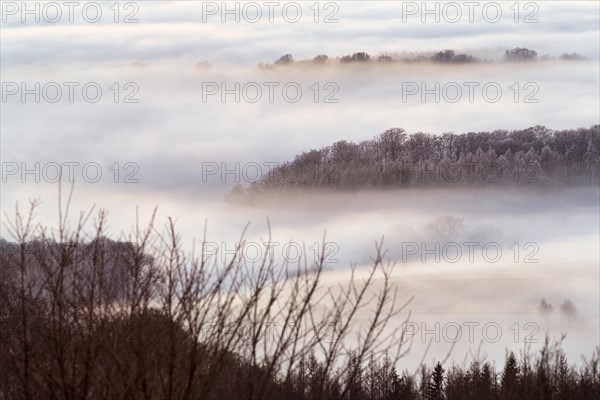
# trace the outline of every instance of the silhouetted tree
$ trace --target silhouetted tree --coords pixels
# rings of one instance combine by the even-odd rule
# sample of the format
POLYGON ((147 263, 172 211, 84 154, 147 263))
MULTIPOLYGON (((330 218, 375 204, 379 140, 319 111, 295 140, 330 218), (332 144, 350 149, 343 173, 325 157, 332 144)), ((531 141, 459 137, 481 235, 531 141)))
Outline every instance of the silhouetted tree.
POLYGON ((381 55, 377 57, 377 62, 382 63, 390 63, 394 62, 394 60, 391 56, 387 55, 381 55))
POLYGON ((446 51, 441 51, 434 54, 431 58, 432 61, 438 63, 465 63, 474 62, 478 60, 470 55, 464 54, 455 54, 454 50, 444 50, 446 51))
POLYGON ((519 367, 514 353, 510 352, 506 360, 504 369, 501 376, 501 394, 503 399, 510 400, 515 400, 519 399, 518 395, 519 377, 519 367))
POLYGON ((444 395, 444 369, 439 361, 434 368, 433 372, 431 376, 430 381, 427 388, 427 392, 426 400, 443 400, 445 396, 444 395))
POLYGON ((364 52, 359 52, 351 55, 347 55, 342 57, 340 61, 343 63, 356 62, 365 62, 370 61, 370 56, 368 53, 364 52))
POLYGON ((313 62, 317 64, 325 64, 328 60, 328 56, 323 54, 319 55, 318 55, 313 58, 313 62))
POLYGON ((553 307, 551 303, 547 302, 545 298, 542 298, 538 306, 538 310, 541 315, 545 318, 548 319, 552 313, 553 311, 553 307))
POLYGON ((274 63, 276 65, 287 65, 293 63, 294 60, 292 55, 290 54, 285 54, 278 58, 274 63))
POLYGON ((586 58, 574 52, 572 53, 563 53, 559 58, 559 59, 564 60, 583 60, 586 58))
POLYGON ((577 311, 575 306, 570 299, 566 299, 563 303, 560 308, 561 314, 571 322, 575 319, 577 315, 577 311))
POLYGON ((532 61, 536 59, 537 55, 536 51, 525 48, 516 47, 505 52, 505 60, 512 62, 521 62, 532 61))

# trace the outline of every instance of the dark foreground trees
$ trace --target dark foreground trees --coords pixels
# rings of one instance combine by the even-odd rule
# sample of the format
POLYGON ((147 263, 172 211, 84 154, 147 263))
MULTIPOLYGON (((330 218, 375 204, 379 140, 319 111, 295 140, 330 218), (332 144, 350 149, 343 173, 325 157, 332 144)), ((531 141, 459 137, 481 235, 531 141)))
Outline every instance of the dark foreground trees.
POLYGON ((192 253, 185 252, 171 220, 162 231, 151 220, 144 230, 137 223, 131 234, 117 242, 105 237, 105 214, 99 213, 90 232, 86 227, 87 216, 82 216, 73 230, 68 227, 64 215, 56 232, 33 224, 34 202, 29 213, 18 212, 8 223, 14 242, 0 240, 0 399, 315 399, 397 400, 404 399, 592 399, 600 395, 600 374, 597 355, 579 367, 569 364, 560 349, 547 344, 538 357, 516 357, 511 353, 501 374, 488 364, 472 363, 468 369, 438 364, 432 369, 423 365, 418 374, 401 370, 401 358, 409 348, 400 332, 389 325, 405 309, 390 281, 391 268, 383 264, 384 253, 378 244, 372 266, 366 271, 353 270, 348 282, 330 288, 322 282, 325 248, 318 260, 292 265, 277 263, 267 250, 263 259, 251 265, 240 256, 241 244, 231 258, 223 262, 206 249, 206 237, 192 253))
POLYGON ((15 218, 6 222, 15 242, 1 241, 0 322, 0 399, 266 399, 301 398, 308 392, 311 398, 346 398, 351 387, 343 382, 347 374, 360 377, 359 369, 369 354, 393 351, 391 362, 396 362, 405 350, 401 333, 387 323, 403 310, 404 304, 397 301, 395 290, 389 279, 391 267, 383 264, 383 253, 379 246, 371 268, 351 276, 347 282, 332 288, 321 283, 327 249, 322 248, 318 259, 305 259, 296 265, 278 261, 266 241, 262 260, 251 263, 241 256, 243 238, 233 255, 225 260, 208 251, 205 239, 191 252, 183 251, 172 220, 161 230, 155 227, 152 219, 146 228, 135 227, 128 237, 116 242, 105 237, 105 214, 100 212, 88 231, 90 215, 82 215, 74 229, 69 228, 66 216, 61 215, 58 230, 36 226, 32 219, 36 205, 33 201, 30 211, 23 215, 17 207, 15 218), (351 351, 355 361, 351 369, 341 367, 351 351), (370 314, 368 322, 358 319, 358 309, 363 313, 368 309, 370 314), (377 290, 372 289, 377 278, 377 290))

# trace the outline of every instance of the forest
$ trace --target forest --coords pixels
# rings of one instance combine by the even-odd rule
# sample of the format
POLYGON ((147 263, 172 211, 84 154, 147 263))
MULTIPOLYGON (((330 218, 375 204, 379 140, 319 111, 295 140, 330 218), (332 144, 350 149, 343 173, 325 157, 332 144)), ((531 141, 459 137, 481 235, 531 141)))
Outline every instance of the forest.
POLYGON ((507 351, 504 366, 497 366, 479 357, 465 358, 462 365, 443 359, 410 371, 402 362, 410 348, 401 329, 394 327, 393 318, 406 311, 406 305, 390 280, 392 268, 384 262, 385 249, 379 243, 365 278, 359 278, 354 269, 339 290, 327 289, 322 280, 324 269, 323 259, 313 265, 279 265, 267 258, 251 265, 234 255, 226 263, 206 256, 202 245, 192 253, 184 252, 173 220, 157 228, 153 216, 145 229, 137 225, 128 236, 113 240, 105 236, 106 215, 99 211, 91 231, 84 229, 92 213, 81 215, 74 228, 69 228, 65 214, 55 231, 34 224, 36 205, 34 200, 28 212, 16 209, 15 217, 8 222, 14 241, 1 240, 0 319, 0 399, 354 399, 359 400, 516 399, 597 399, 600 395, 599 348, 590 357, 572 365, 561 349, 561 341, 548 338, 540 350, 507 351), (357 319, 358 311, 368 309, 369 319, 357 319), (376 279, 383 283, 376 292, 370 291, 376 279), (280 321, 279 329, 270 329, 273 321, 280 321), (349 340, 359 331, 358 340, 349 340))
POLYGON ((444 133, 440 135, 418 132, 409 134, 402 128, 389 129, 371 139, 357 143, 341 140, 323 148, 306 151, 296 156, 293 161, 283 163, 272 169, 259 180, 251 183, 247 190, 240 185, 233 188, 229 195, 230 200, 272 189, 311 188, 353 189, 372 188, 497 186, 546 187, 585 186, 599 185, 600 179, 600 126, 555 131, 540 125, 521 130, 498 130, 490 132, 471 132, 462 134, 444 133))
MULTIPOLYGON (((459 64, 480 63, 484 62, 489 63, 494 61, 490 59, 483 60, 469 54, 459 53, 451 49, 447 49, 430 53, 426 52, 413 53, 409 54, 403 53, 388 53, 380 54, 375 57, 364 51, 336 57, 330 57, 325 54, 319 54, 311 59, 295 60, 292 54, 287 53, 274 60, 273 64, 265 63, 259 63, 260 69, 272 69, 276 67, 295 65, 323 65, 333 63, 345 64, 362 63, 373 63, 386 64, 403 62, 406 63, 420 63, 429 62, 439 64, 459 64)), ((535 50, 522 47, 516 47, 511 49, 505 50, 502 61, 510 63, 515 63, 541 61, 545 61, 553 59, 548 55, 539 56, 535 50)), ((585 57, 573 52, 574 53, 564 53, 559 56, 557 60, 566 61, 576 61, 585 60, 585 57)))

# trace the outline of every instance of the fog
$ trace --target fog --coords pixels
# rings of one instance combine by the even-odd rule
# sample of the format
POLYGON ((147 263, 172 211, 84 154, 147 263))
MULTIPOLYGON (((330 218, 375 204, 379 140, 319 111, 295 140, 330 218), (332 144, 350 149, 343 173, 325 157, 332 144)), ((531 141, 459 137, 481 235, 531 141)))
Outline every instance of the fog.
MULTIPOLYGON (((157 193, 140 185, 130 193, 106 193, 108 189, 90 185, 75 188, 70 221, 75 222, 79 212, 96 203, 109 211, 109 232, 131 232, 137 211, 141 227, 148 223, 154 207, 158 205, 157 226, 159 232, 168 215, 174 217, 185 249, 200 248, 206 223, 208 253, 222 261, 230 261, 244 228, 249 222, 242 257, 247 263, 258 262, 270 254, 279 264, 287 260, 294 265, 312 265, 317 261, 325 233, 326 272, 323 278, 325 285, 334 287, 347 281, 350 267, 355 264, 359 275, 365 274, 375 255, 375 244, 382 240, 386 263, 395 264, 392 281, 398 288, 398 302, 413 300, 390 328, 405 327, 413 347, 401 365, 414 369, 425 355, 426 361, 443 360, 450 351, 450 359, 460 364, 466 359, 470 362, 480 348, 480 357, 502 365, 505 349, 524 350, 524 339, 531 340, 531 352, 540 347, 547 333, 554 339, 567 335, 563 345, 570 359, 576 361, 582 355, 588 356, 597 344, 599 331, 599 227, 598 205, 600 198, 598 188, 566 189, 541 191, 533 188, 509 189, 503 188, 419 189, 341 193, 292 194, 286 197, 265 199, 265 203, 249 206, 199 198, 193 194, 157 193), (464 219, 464 228, 447 239, 436 237, 429 224, 444 215, 464 219), (554 306, 554 312, 548 316, 541 315, 537 307, 543 297, 554 306), (565 315, 559 308, 566 299, 576 306, 576 316, 565 315)), ((31 195, 42 195, 43 202, 37 219, 57 225, 57 186, 49 184, 31 191, 31 195)))
MULTIPOLYGON (((253 67, 215 67, 200 71, 193 65, 174 63, 143 67, 127 66, 82 72, 43 71, 46 82, 97 82, 105 95, 96 103, 87 103, 79 90, 74 93, 75 102, 69 102, 66 87, 62 101, 52 104, 21 102, 19 93, 9 97, 3 108, 8 117, 2 120, 5 159, 32 166, 34 162, 99 162, 104 173, 103 181, 114 181, 108 168, 115 163, 134 162, 140 167, 134 178, 158 191, 196 191, 200 196, 212 191, 227 192, 214 184, 247 184, 258 178, 256 171, 243 169, 249 163, 258 163, 262 174, 269 173, 268 163, 280 163, 290 160, 302 151, 325 146, 342 139, 356 141, 369 139, 391 127, 401 127, 409 132, 454 133, 501 129, 521 129, 542 124, 552 129, 588 127, 598 122, 598 61, 569 62, 550 61, 523 65, 508 64, 460 65, 345 65, 303 68, 292 67, 266 71, 253 67), (134 96, 138 103, 114 103, 110 87, 119 76, 122 97, 133 90, 122 90, 125 82, 135 82, 140 90, 134 96), (284 98, 283 85, 296 85, 302 94, 294 104, 284 98), (255 104, 244 100, 256 97, 257 88, 248 86, 246 96, 241 88, 250 84, 259 86, 262 96, 255 104), (217 174, 205 175, 207 163, 218 163, 217 174), (221 87, 233 91, 238 83, 238 100, 231 93, 222 98, 221 87), (275 83, 273 101, 269 102, 269 82, 275 83), (207 95, 215 86, 219 93, 207 95), (325 102, 329 95, 334 103, 325 102)), ((34 82, 40 71, 9 71, 2 72, 7 82, 34 82)), ((115 185, 116 191, 129 191, 127 185, 115 185)), ((24 180, 19 172, 7 182, 24 180)), ((296 95, 292 86, 288 99, 296 95)))
MULTIPOLYGON (((103 207, 109 214, 109 232, 116 237, 131 230, 138 212, 141 225, 147 222, 156 206, 159 229, 169 215, 175 219, 186 249, 202 239, 206 223, 208 240, 228 257, 248 222, 247 243, 277 242, 275 257, 297 259, 284 251, 304 246, 307 254, 299 262, 312 263, 324 236, 328 246, 326 282, 334 285, 345 280, 353 263, 359 272, 367 269, 379 240, 388 251, 385 260, 396 264, 393 280, 399 289, 399 301, 409 300, 410 321, 435 331, 435 323, 462 325, 462 337, 453 348, 444 335, 425 352, 431 333, 423 340, 418 331, 404 366, 416 367, 424 353, 426 361, 441 360, 452 349, 450 358, 460 363, 481 345, 481 353, 501 366, 505 349, 521 350, 525 334, 542 344, 546 331, 554 338, 566 333, 564 347, 570 360, 577 361, 600 344, 599 187, 550 189, 493 187, 342 192, 311 192, 268 198, 251 205, 227 203, 223 197, 237 183, 247 186, 271 166, 291 160, 296 154, 341 140, 364 141, 392 127, 435 134, 520 129, 542 124, 552 129, 586 128, 599 122, 598 2, 540 3, 539 24, 514 24, 509 16, 496 25, 484 22, 424 24, 412 19, 403 24, 401 14, 390 11, 390 2, 339 2, 339 23, 329 25, 303 21, 295 26, 279 19, 273 24, 222 24, 215 19, 203 24, 199 6, 192 2, 143 2, 137 24, 106 29, 107 24, 5 24, 2 33, 2 82, 52 83, 59 82, 98 83, 104 92, 97 103, 85 102, 78 88, 71 103, 65 93, 58 103, 22 101, 19 93, 2 99, 2 221, 13 216, 15 203, 25 207, 29 198, 43 199, 35 220, 53 228, 58 220, 58 184, 49 181, 42 170, 47 163, 77 163, 70 221, 75 222, 80 211, 103 207), (428 53, 451 48, 489 61, 465 65, 437 65, 429 63, 295 65, 266 69, 257 67, 260 62, 269 63, 289 52, 298 60, 324 54, 334 57, 365 51, 374 56, 385 53, 428 53), (519 64, 502 62, 503 51, 518 46, 528 47, 554 59, 519 64), (448 240, 433 236, 430 223, 447 216, 461 218, 465 226, 448 240), (242 93, 221 96, 222 83, 229 89, 255 84, 263 90, 261 99, 253 103, 242 93), (462 254, 448 253, 439 260, 425 250, 456 241, 462 254), (288 101, 280 88, 291 82, 303 91, 297 102, 288 101), (81 167, 90 162, 99 164, 102 176, 93 184, 81 167), (501 95, 492 102, 480 89, 488 83, 501 88, 501 95), (560 306, 568 298, 578 310, 574 318, 561 314, 560 306), (538 313, 538 305, 543 297, 555 307, 547 318, 538 313), (563 61, 555 59, 565 52, 582 54, 584 61, 563 61), (500 325, 502 332, 497 340, 492 326, 487 337, 481 330, 487 322, 500 325), (267 83, 277 83, 274 101, 269 101, 267 83), (115 103, 110 86, 119 83, 119 101, 115 103), (439 99, 420 90, 436 88, 439 99), (476 323, 472 341, 466 324, 476 323), (495 247, 487 254, 481 248, 491 242, 495 247), (471 260, 467 243, 476 242, 471 260), (124 104, 127 94, 138 102, 124 104), (469 98, 469 84, 474 84, 473 98, 469 98), (7 162, 19 169, 8 173, 7 162), (456 102, 456 85, 463 90, 456 102), (138 91, 123 86, 133 82, 138 91), (490 256, 499 247, 503 254, 490 256)), ((62 196, 66 198, 71 184, 63 181, 62 196)), ((0 231, 3 238, 11 239, 5 224, 0 231)), ((245 94, 254 99, 255 85, 245 94)), ((437 333, 456 335, 453 329, 437 333)))

